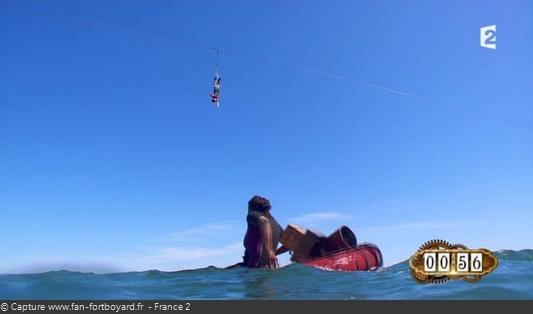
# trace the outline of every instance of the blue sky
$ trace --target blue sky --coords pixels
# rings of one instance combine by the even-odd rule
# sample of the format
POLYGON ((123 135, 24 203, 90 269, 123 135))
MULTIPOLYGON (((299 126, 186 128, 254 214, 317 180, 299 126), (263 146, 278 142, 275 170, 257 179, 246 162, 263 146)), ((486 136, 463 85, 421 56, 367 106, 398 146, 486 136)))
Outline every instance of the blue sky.
POLYGON ((254 194, 265 195, 273 204, 273 213, 281 224, 294 223, 329 233, 344 223, 352 228, 360 241, 378 244, 388 265, 408 258, 423 242, 436 238, 494 250, 533 248, 533 193, 533 75, 533 3, 526 1, 209 1, 28 1, 3 0, 0 6, 0 208, 3 224, 0 230, 0 273, 69 269, 100 272, 151 269, 173 270, 235 263, 241 258, 247 200, 254 194), (221 48, 222 107, 214 108, 207 97, 216 63, 216 52, 194 42, 221 48), (497 50, 479 47, 479 27, 497 24, 497 50))

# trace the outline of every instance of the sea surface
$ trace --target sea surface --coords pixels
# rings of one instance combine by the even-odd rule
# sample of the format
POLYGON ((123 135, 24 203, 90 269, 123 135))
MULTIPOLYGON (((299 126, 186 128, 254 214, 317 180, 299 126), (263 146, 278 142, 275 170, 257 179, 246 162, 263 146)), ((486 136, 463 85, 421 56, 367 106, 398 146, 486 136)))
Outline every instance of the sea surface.
POLYGON ((278 270, 222 269, 213 267, 175 272, 152 271, 103 274, 56 271, 34 274, 0 275, 0 299, 178 299, 185 300, 208 299, 302 299, 306 300, 349 299, 533 299, 533 250, 509 251, 505 250, 497 252, 500 263, 496 270, 477 283, 468 283, 461 280, 447 282, 443 284, 419 284, 412 280, 407 262, 403 262, 374 272, 330 272, 299 265, 292 265, 278 270))

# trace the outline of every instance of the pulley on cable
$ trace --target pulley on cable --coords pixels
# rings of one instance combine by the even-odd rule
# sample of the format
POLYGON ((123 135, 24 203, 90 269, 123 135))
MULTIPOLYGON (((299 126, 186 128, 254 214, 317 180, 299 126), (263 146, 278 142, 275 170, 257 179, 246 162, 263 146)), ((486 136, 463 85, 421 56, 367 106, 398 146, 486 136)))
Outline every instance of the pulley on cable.
POLYGON ((221 80, 219 64, 219 49, 216 49, 217 55, 217 62, 214 79, 213 80, 213 92, 208 94, 211 98, 211 102, 216 105, 217 109, 219 107, 220 103, 220 94, 221 80))

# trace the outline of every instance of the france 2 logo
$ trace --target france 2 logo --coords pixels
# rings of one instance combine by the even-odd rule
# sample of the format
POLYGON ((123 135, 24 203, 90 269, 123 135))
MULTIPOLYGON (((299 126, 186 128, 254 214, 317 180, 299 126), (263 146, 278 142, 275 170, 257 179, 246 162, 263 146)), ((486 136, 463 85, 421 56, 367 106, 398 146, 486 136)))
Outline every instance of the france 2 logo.
POLYGON ((488 25, 490 26, 485 26, 480 28, 480 46, 486 48, 492 49, 496 49, 496 25, 488 25))

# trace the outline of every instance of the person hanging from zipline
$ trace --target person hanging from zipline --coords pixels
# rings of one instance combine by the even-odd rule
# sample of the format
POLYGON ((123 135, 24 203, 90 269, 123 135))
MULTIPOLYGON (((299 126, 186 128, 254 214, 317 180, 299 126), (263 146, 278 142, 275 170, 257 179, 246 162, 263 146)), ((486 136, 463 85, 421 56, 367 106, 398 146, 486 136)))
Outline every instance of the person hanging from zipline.
POLYGON ((213 92, 208 94, 211 98, 212 103, 213 103, 218 107, 219 107, 220 99, 220 95, 221 79, 218 66, 217 67, 213 81, 213 92))

